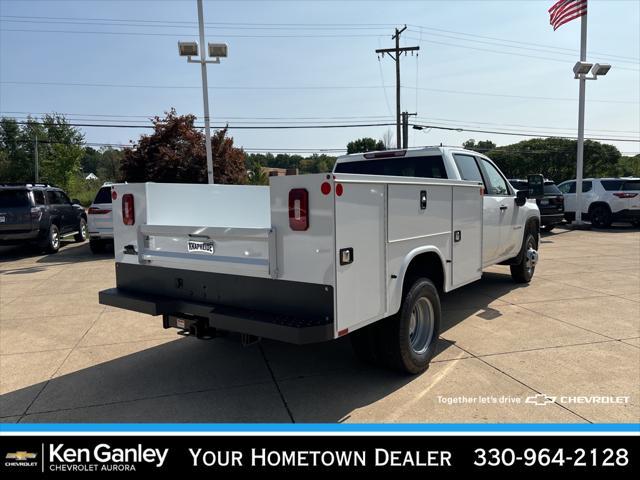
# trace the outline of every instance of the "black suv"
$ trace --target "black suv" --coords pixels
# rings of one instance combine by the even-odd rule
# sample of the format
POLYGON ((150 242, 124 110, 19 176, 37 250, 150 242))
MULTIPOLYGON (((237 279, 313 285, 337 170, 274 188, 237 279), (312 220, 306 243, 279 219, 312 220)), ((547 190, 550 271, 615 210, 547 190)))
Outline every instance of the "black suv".
MULTIPOLYGON (((541 226, 544 231, 549 232, 557 225, 562 224, 564 217, 564 198, 562 193, 553 181, 544 179, 544 197, 536 200, 541 216, 541 226)), ((510 179, 509 181, 516 190, 528 190, 528 181, 525 179, 510 179)))
POLYGON ((55 253, 59 250, 61 240, 72 236, 76 242, 83 242, 88 238, 87 219, 85 211, 78 201, 71 201, 62 189, 44 184, 0 184, 0 245, 29 243, 34 244, 50 253, 55 253))

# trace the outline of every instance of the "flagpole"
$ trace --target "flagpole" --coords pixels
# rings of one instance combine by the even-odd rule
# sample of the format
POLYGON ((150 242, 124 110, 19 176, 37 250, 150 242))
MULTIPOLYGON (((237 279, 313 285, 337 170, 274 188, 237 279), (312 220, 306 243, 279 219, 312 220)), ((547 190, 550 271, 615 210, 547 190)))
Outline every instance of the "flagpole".
MULTIPOLYGON (((575 225, 582 225, 582 193, 583 171, 584 135, 585 99, 585 95, 586 79, 584 74, 579 74, 579 101, 578 124, 577 157, 576 180, 576 208, 575 225)), ((581 38, 580 61, 585 63, 586 59, 587 37, 587 12, 581 18, 581 38)))

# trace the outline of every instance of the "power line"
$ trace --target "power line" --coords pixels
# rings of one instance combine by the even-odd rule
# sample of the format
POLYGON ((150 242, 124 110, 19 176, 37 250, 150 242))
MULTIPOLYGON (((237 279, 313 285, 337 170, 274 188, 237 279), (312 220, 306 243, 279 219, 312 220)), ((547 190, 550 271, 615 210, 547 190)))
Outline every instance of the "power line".
MULTIPOLYGON (((306 121, 329 122, 335 121, 358 122, 368 120, 391 121, 392 115, 323 116, 234 116, 221 113, 216 115, 225 121, 243 121, 241 123, 256 123, 260 122, 269 123, 292 123, 309 123, 306 121)), ((157 114, 138 115, 116 114, 103 114, 56 112, 0 111, 0 115, 12 115, 12 117, 26 120, 35 115, 47 115, 56 114, 72 118, 73 121, 95 121, 95 118, 99 118, 104 122, 135 122, 139 119, 153 119, 157 114), (122 120, 127 118, 134 118, 137 120, 122 120)), ((457 119, 438 117, 416 117, 417 121, 424 123, 434 122, 439 123, 468 124, 507 127, 518 127, 532 129, 570 131, 574 130, 574 126, 568 127, 531 125, 515 123, 482 122, 466 119, 457 119)), ((640 134, 640 131, 607 129, 588 129, 587 131, 595 132, 640 134)))
MULTIPOLYGON (((127 36, 143 36, 166 37, 181 38, 195 35, 192 33, 176 34, 164 33, 140 32, 87 31, 69 30, 1 29, 0 32, 39 33, 85 34, 98 35, 127 36)), ((223 35, 228 38, 355 38, 378 37, 383 37, 386 35, 378 34, 344 34, 302 35, 298 34, 258 35, 226 34, 223 35)), ((501 54, 565 63, 566 59, 553 58, 527 54, 521 52, 501 51, 497 50, 450 43, 424 39, 420 43, 428 43, 452 47, 456 47, 478 51, 501 54)), ((626 70, 636 72, 640 72, 638 69, 617 66, 616 70, 626 70)), ((414 37, 405 37, 418 42, 418 39, 414 37)))
MULTIPOLYGON (((566 136, 561 136, 554 134, 548 135, 544 135, 541 133, 533 133, 501 131, 485 130, 456 127, 449 127, 427 124, 429 125, 417 124, 410 124, 413 126, 421 128, 428 128, 461 132, 467 132, 504 135, 513 136, 531 137, 534 138, 542 137, 574 140, 578 137, 566 136)), ((626 142, 631 142, 640 143, 640 138, 607 138, 585 137, 585 140, 607 141, 626 142)))
MULTIPOLYGON (((8 15, 0 15, 5 22, 36 23, 84 24, 93 25, 124 26, 142 26, 148 28, 165 28, 196 27, 198 23, 193 21, 130 19, 71 17, 30 16, 8 15)), ((205 22, 206 27, 218 29, 287 30, 351 30, 355 29, 372 30, 386 28, 393 25, 386 23, 275 23, 253 22, 205 22)), ((576 55, 578 50, 551 45, 514 40, 420 25, 409 24, 410 27, 420 29, 420 31, 430 35, 436 35, 448 38, 463 40, 460 36, 464 37, 479 38, 499 43, 492 43, 498 46, 506 46, 512 48, 511 44, 522 46, 540 47, 551 53, 569 52, 576 55)), ((636 63, 640 62, 640 58, 592 51, 591 54, 630 61, 636 63)))
MULTIPOLYGON (((46 82, 24 81, 0 81, 0 84, 19 86, 27 85, 42 86, 83 87, 114 88, 185 89, 200 89, 202 86, 182 85, 126 84, 80 82, 46 82)), ((347 90, 393 88, 387 85, 329 85, 307 86, 296 85, 286 86, 217 86, 209 88, 213 90, 238 90, 242 91, 261 90, 273 91, 284 90, 347 90)), ((518 95, 444 89, 410 86, 403 86, 404 89, 416 89, 438 93, 505 98, 552 101, 566 101, 575 102, 575 98, 518 95)), ((640 103, 636 100, 589 99, 589 102, 598 103, 606 103, 627 105, 640 103)))
MULTIPOLYGON (((422 31, 434 31, 447 33, 456 35, 480 38, 502 42, 512 43, 517 45, 541 47, 551 50, 558 50, 570 52, 573 54, 579 54, 579 50, 555 46, 554 45, 526 42, 496 37, 449 30, 439 28, 408 24, 411 27, 418 27, 422 31)), ((640 58, 636 57, 622 56, 614 54, 592 51, 591 54, 613 58, 625 59, 634 62, 640 62, 640 58)))
MULTIPOLYGON (((396 123, 370 123, 368 124, 301 125, 278 125, 246 126, 229 125, 221 126, 212 126, 213 128, 222 129, 226 128, 230 130, 280 130, 303 129, 324 129, 347 128, 359 128, 385 126, 392 126, 396 123)), ((409 124, 411 126, 451 131, 480 133, 515 136, 539 138, 540 137, 555 138, 576 139, 576 137, 554 135, 556 134, 546 135, 542 133, 533 133, 506 131, 483 130, 464 127, 452 127, 437 125, 409 124)), ((103 124, 71 123, 67 123, 68 126, 91 128, 136 128, 149 129, 156 128, 152 125, 103 124)), ((630 138, 614 138, 584 137, 589 140, 640 143, 640 139, 630 138)), ((17 121, 16 124, 29 124, 29 122, 21 121, 17 121)), ((194 126, 194 128, 204 128, 199 126, 194 126)))
MULTIPOLYGON (((56 30, 32 29, 2 29, 1 32, 39 33, 85 34, 98 35, 135 36, 173 37, 180 38, 194 36, 194 33, 178 33, 174 34, 168 33, 140 32, 125 32, 103 31, 56 30)), ((382 37, 387 36, 382 34, 322 34, 324 35, 294 34, 262 35, 225 34, 224 36, 230 38, 351 38, 382 37)))

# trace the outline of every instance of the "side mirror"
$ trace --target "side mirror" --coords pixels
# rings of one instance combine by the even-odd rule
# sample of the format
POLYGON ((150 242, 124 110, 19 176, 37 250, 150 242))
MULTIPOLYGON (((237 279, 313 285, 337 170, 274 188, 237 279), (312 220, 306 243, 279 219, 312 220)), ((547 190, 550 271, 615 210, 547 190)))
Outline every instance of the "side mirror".
POLYGON ((515 201, 516 205, 520 207, 524 205, 526 203, 527 197, 527 191, 525 190, 519 190, 517 191, 516 192, 516 197, 515 201))
POLYGON ((72 199, 71 202, 74 205, 79 205, 81 204, 80 200, 76 199, 72 199))
POLYGON ((534 199, 540 199, 544 197, 544 177, 540 174, 533 174, 528 176, 528 190, 527 197, 534 199))

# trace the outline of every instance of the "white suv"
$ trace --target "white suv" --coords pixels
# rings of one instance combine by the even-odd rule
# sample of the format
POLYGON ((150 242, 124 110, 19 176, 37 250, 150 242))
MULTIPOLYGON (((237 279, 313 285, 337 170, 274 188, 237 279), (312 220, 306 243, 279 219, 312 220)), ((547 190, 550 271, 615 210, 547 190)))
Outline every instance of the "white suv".
POLYGON ((113 225, 112 208, 111 183, 105 183, 98 192, 93 202, 88 210, 88 228, 90 236, 90 248, 93 253, 103 253, 107 244, 113 244, 113 225))
MULTIPOLYGON (((613 221, 628 221, 637 226, 640 221, 640 177, 625 177, 623 178, 605 178, 595 179, 591 178, 583 180, 581 208, 583 218, 590 221, 594 227, 601 228, 609 227, 613 221)), ((575 218, 576 206, 576 180, 570 180, 557 185, 564 197, 565 218, 570 222, 575 218)))

